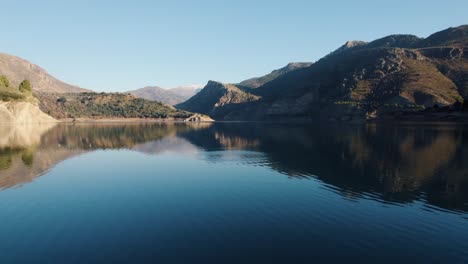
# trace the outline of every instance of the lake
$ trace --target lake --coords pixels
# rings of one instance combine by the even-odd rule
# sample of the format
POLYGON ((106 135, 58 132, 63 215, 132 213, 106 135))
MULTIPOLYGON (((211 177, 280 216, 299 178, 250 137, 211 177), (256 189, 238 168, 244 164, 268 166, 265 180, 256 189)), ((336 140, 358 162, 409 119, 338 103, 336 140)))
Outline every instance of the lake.
POLYGON ((0 249, 1 263, 300 263, 326 262, 421 263, 468 263, 468 125, 389 125, 379 124, 355 125, 228 123, 172 124, 154 123, 150 124, 67 124, 52 126, 0 127, 0 249))

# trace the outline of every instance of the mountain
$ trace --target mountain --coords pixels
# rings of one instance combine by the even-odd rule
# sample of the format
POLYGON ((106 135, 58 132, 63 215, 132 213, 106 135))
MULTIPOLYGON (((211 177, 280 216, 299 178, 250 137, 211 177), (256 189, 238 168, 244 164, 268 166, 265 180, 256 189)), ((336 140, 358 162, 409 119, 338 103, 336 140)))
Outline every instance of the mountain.
POLYGON ((462 26, 450 28, 436 33, 423 40, 421 46, 427 47, 438 46, 451 46, 466 47, 468 44, 468 25, 462 25, 462 26))
POLYGON ((180 104, 176 105, 177 108, 185 110, 209 115, 216 118, 224 115, 225 114, 218 111, 225 106, 253 102, 259 100, 259 97, 243 90, 235 85, 221 83, 213 81, 209 81, 207 85, 202 90, 185 102, 180 104))
POLYGON ((271 73, 261 77, 252 78, 241 82, 237 85, 244 87, 253 89, 262 86, 267 83, 283 75, 295 70, 308 67, 312 65, 312 63, 289 63, 288 65, 280 69, 272 71, 271 73))
POLYGON ((345 44, 330 54, 328 56, 340 54, 349 50, 361 47, 366 45, 369 43, 362 41, 347 41, 345 44))
POLYGON ((37 95, 39 99, 41 110, 58 119, 71 118, 75 119, 80 118, 103 119, 108 118, 152 118, 185 119, 193 117, 195 114, 176 109, 169 105, 159 102, 138 98, 130 94, 112 93, 78 93, 56 94, 46 94, 42 93, 37 95))
MULTIPOLYGON (((392 35, 367 43, 358 41, 350 42, 310 66, 297 69, 281 75, 254 89, 239 87, 256 98, 255 102, 250 101, 241 103, 218 105, 216 119, 227 120, 284 120, 301 119, 314 120, 321 119, 332 120, 361 121, 395 111, 417 111, 436 106, 448 106, 468 99, 468 26, 461 26, 442 31, 425 38, 408 35, 392 35)), ((183 104, 179 106, 187 110, 195 109, 206 110, 213 106, 213 99, 202 98, 203 92, 189 100, 190 104, 183 104)))
POLYGON ((193 96, 200 91, 203 87, 203 85, 190 85, 188 86, 181 86, 169 89, 172 92, 176 94, 184 97, 188 99, 193 96))
POLYGON ((135 90, 127 92, 138 97, 145 99, 155 101, 159 101, 171 105, 175 105, 179 103, 183 102, 187 100, 194 95, 195 95, 197 90, 201 87, 197 85, 191 86, 183 86, 170 89, 165 89, 160 87, 154 86, 150 86, 135 90))
POLYGON ((85 89, 65 83, 53 77, 44 69, 21 58, 6 54, 0 52, 0 76, 3 75, 7 77, 13 85, 18 86, 25 78, 31 82, 33 90, 40 92, 65 93, 77 93, 90 91, 85 89))
POLYGON ((182 102, 188 99, 188 97, 185 97, 175 93, 167 89, 162 88, 155 86, 150 86, 127 92, 140 98, 146 99, 149 100, 162 102, 170 105, 174 105, 182 102))
POLYGON ((279 77, 291 72, 310 67, 313 63, 289 63, 288 65, 280 69, 272 71, 271 73, 261 77, 252 78, 241 82, 237 84, 225 84, 213 81, 209 81, 207 85, 195 95, 183 103, 175 105, 177 108, 189 111, 210 115, 211 117, 225 119, 227 114, 233 117, 236 113, 236 106, 242 104, 247 103, 251 104, 261 98, 252 91, 279 77))
MULTIPOLYGON (((211 120, 203 116, 176 109, 168 104, 142 99, 129 94, 109 93, 95 93, 75 86, 69 85, 54 78, 43 69, 23 59, 5 54, 0 54, 0 123, 38 123, 55 122, 55 118, 90 118, 94 119, 117 118, 153 118, 176 119, 195 121, 206 121, 211 120)), ((179 98, 174 103, 183 101, 187 98, 172 92, 168 92, 167 98, 179 98)), ((156 87, 142 88, 142 92, 160 89, 160 95, 167 90, 156 87)), ((175 90, 186 95, 189 89, 181 89, 175 90)), ((197 87, 193 87, 194 94, 197 87)))

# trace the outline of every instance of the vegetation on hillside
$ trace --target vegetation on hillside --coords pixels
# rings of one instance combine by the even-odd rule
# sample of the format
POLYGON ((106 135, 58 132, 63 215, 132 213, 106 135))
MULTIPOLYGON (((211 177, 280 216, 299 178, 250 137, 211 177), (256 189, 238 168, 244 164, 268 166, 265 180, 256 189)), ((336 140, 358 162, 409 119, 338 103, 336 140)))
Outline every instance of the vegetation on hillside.
POLYGON ((133 95, 116 93, 76 93, 72 94, 38 94, 40 101, 40 106, 41 110, 55 118, 146 118, 186 118, 191 117, 192 113, 176 109, 168 105, 158 102, 137 98, 133 95))
POLYGON ((19 86, 20 87, 15 87, 12 85, 7 77, 2 75, 1 77, 0 75, 0 101, 5 101, 22 100, 32 95, 32 88, 30 83, 28 80, 24 80, 19 86))

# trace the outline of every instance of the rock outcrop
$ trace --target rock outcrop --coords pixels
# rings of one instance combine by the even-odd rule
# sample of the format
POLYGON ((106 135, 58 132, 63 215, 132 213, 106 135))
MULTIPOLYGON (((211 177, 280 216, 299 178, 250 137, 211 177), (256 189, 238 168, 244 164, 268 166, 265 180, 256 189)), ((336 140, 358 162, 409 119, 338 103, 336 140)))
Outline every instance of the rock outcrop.
POLYGON ((14 101, 12 102, 0 102, 0 124, 12 124, 16 125, 25 124, 39 124, 54 123, 58 121, 41 111, 38 106, 30 102, 18 102, 14 101))
POLYGON ((225 84, 213 81, 209 81, 207 85, 198 93, 186 102, 176 105, 177 108, 192 112, 204 114, 215 118, 224 112, 224 107, 228 105, 234 105, 252 102, 254 102, 260 99, 260 97, 252 94, 232 84, 225 84))

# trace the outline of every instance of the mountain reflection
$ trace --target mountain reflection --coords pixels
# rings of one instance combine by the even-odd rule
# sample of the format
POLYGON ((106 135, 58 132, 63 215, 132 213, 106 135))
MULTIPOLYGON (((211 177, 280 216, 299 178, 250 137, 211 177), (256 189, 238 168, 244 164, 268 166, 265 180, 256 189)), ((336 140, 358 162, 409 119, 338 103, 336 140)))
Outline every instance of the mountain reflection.
MULTIPOLYGON (((339 126, 283 124, 227 123, 175 124, 157 123, 153 124, 92 124, 58 125, 54 127, 26 128, 0 128, 0 188, 9 188, 26 183, 43 174, 62 161, 87 152, 99 149, 127 149, 153 155, 171 151, 175 153, 205 153, 235 150, 260 152, 263 162, 257 164, 267 166, 292 178, 318 178, 333 190, 348 198, 373 197, 378 200, 396 203, 407 203, 420 200, 437 207, 468 212, 468 141, 467 126, 399 126, 393 125, 339 126)), ((247 165, 258 159, 258 155, 242 155, 239 159, 247 165)), ((223 157, 216 154, 216 159, 207 154, 204 159, 217 163, 223 157)))

